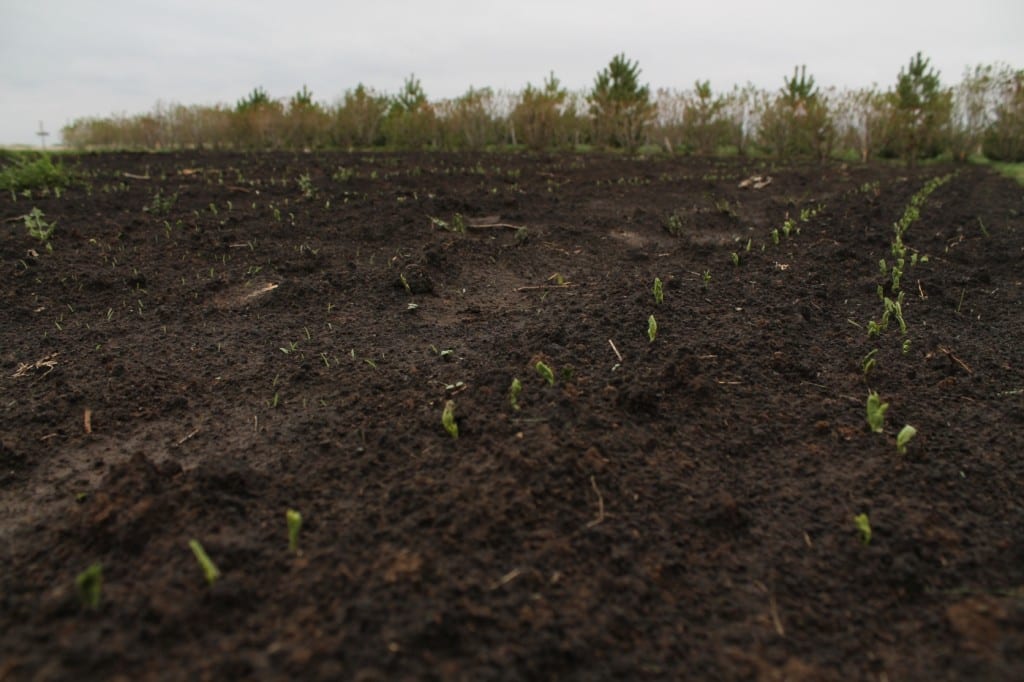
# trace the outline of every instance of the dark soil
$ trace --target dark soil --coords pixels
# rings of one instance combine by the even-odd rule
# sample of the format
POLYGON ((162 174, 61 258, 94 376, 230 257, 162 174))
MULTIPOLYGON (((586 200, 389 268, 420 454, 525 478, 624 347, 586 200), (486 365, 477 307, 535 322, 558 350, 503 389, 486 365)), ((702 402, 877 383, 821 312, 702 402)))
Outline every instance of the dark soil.
POLYGON ((1024 679, 1024 190, 980 167, 773 166, 756 162, 585 156, 196 154, 69 156, 81 182, 60 195, 0 197, 0 519, 0 679, 754 679, 775 680, 1024 679), (865 325, 882 317, 880 258, 892 263, 893 224, 928 179, 955 174, 931 194, 904 240, 919 260, 903 274, 905 337, 895 322, 871 339, 865 325), (56 225, 52 254, 27 235, 20 217, 36 206, 56 225), (75 576, 98 561, 104 584, 98 608, 83 606, 75 576), (883 434, 871 433, 864 415, 869 388, 889 404, 883 434), (199 539, 223 576, 210 587, 188 545, 199 539), (303 514, 298 553, 288 552, 285 510, 303 514), (459 439, 447 435, 440 418, 452 400, 459 439), (894 438, 905 423, 918 430, 903 455, 894 438), (752 175, 772 176, 764 189, 739 188, 752 175), (800 230, 772 242, 788 215, 800 230), (512 378, 522 381, 517 411, 508 400, 512 378), (853 522, 862 513, 871 521, 870 543, 853 522), (553 368, 554 386, 535 371, 538 360, 553 368), (655 276, 665 283, 661 306, 651 293, 655 276))

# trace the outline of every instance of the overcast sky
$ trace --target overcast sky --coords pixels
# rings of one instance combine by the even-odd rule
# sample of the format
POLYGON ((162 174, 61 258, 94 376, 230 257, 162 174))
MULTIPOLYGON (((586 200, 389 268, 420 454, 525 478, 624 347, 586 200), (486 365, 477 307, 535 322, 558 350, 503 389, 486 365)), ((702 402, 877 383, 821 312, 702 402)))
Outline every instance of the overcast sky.
POLYGON ((540 84, 550 70, 570 89, 584 89, 615 54, 622 52, 640 64, 643 80, 655 88, 690 88, 696 79, 709 79, 716 90, 748 82, 774 90, 797 64, 805 64, 821 86, 892 85, 899 70, 920 49, 939 70, 945 83, 956 83, 967 66, 1000 62, 1024 69, 1024 0, 917 1, 867 0, 840 3, 827 0, 608 1, 510 0, 340 0, 0 0, 0 144, 39 144, 35 133, 40 119, 58 142, 60 128, 77 118, 149 112, 157 102, 189 104, 233 103, 259 85, 275 97, 286 99, 306 83, 318 101, 332 102, 360 82, 391 94, 400 89, 404 78, 414 71, 430 99, 457 96, 471 86, 518 90, 529 82, 540 84))

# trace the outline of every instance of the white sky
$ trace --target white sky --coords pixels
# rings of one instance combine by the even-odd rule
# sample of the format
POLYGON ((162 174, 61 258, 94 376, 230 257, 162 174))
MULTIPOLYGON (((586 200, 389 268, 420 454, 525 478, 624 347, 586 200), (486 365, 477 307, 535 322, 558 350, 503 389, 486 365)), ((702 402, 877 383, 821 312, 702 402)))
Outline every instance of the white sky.
POLYGON ((430 99, 457 96, 471 86, 518 90, 528 82, 539 85, 551 69, 570 90, 590 87, 596 73, 619 51, 640 64, 643 81, 657 87, 689 89, 696 79, 710 79, 716 91, 747 82, 775 90, 799 63, 823 86, 891 86, 899 70, 918 49, 939 69, 944 83, 955 84, 968 66, 1001 62, 1024 69, 1024 0, 918 1, 747 0, 717 1, 594 0, 573 2, 558 0, 341 0, 0 0, 0 144, 39 144, 35 132, 41 119, 56 143, 60 128, 78 117, 149 112, 157 102, 189 104, 233 103, 259 85, 276 98, 287 98, 306 83, 319 101, 332 102, 360 82, 389 93, 398 92, 405 77, 415 72, 430 99))

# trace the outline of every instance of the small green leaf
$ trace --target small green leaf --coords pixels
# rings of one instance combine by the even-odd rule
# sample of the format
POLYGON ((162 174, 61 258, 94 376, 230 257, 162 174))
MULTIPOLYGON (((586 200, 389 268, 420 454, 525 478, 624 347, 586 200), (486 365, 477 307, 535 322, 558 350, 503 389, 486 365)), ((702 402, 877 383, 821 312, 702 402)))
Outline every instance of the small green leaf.
POLYGON ((98 608, 100 602, 102 589, 102 565, 99 563, 94 563, 78 575, 75 580, 76 591, 82 604, 88 608, 93 609, 98 608))
POLYGON ((897 435, 896 443, 898 453, 902 455, 906 453, 908 443, 916 436, 917 432, 916 428, 908 424, 903 427, 897 435))
POLYGON ((866 406, 866 415, 868 423, 872 431, 876 433, 882 433, 884 430, 884 415, 889 406, 889 403, 883 403, 879 397, 878 393, 874 391, 869 391, 866 406))
POLYGON ((872 536, 872 530, 868 515, 863 513, 854 517, 854 522, 858 531, 860 532, 862 541, 865 545, 870 544, 872 536))
POLYGON ((290 509, 286 511, 286 521, 288 533, 289 551, 296 553, 298 552, 298 537, 302 524, 302 515, 297 511, 290 509))
POLYGON ((521 408, 518 403, 518 398, 522 390, 522 384, 518 378, 513 378, 509 390, 509 401, 511 408, 517 411, 521 408))
POLYGON ((653 315, 651 315, 648 320, 648 336, 650 342, 654 342, 656 338, 658 329, 657 321, 653 315))
POLYGON ((442 413, 442 424, 445 429, 453 439, 457 439, 459 435, 459 430, 455 418, 455 402, 452 400, 447 400, 442 413))
POLYGON ((206 553, 199 541, 195 539, 190 539, 189 545, 197 561, 203 570, 204 576, 209 585, 212 585, 222 576, 219 570, 206 553))
POLYGON ((653 285, 653 294, 656 304, 661 305, 664 300, 663 284, 659 277, 655 277, 653 285))
POLYGON ((553 386, 555 383, 555 375, 551 368, 542 361, 538 361, 535 366, 535 368, 539 375, 547 381, 549 385, 553 386))

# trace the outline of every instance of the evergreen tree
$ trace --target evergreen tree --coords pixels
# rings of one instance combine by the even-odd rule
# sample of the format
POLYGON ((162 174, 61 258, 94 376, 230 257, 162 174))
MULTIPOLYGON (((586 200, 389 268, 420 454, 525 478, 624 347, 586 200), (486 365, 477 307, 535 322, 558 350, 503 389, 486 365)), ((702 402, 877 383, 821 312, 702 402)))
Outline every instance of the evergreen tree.
POLYGON ((615 56, 606 68, 599 72, 588 100, 595 127, 595 137, 600 144, 619 146, 633 152, 641 144, 644 128, 653 116, 654 110, 651 100, 649 86, 639 84, 640 71, 638 63, 630 61, 621 53, 615 56))

